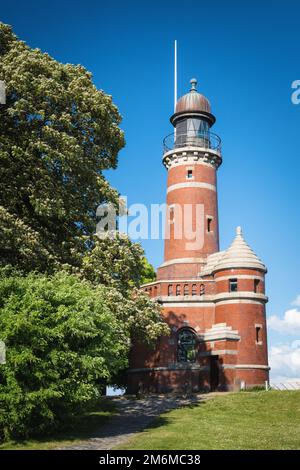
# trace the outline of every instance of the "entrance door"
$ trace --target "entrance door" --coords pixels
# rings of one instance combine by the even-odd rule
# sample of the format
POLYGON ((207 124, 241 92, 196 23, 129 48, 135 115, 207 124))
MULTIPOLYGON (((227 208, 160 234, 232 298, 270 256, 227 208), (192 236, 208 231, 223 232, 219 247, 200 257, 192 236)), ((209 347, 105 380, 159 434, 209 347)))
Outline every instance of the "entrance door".
POLYGON ((219 356, 215 355, 210 357, 210 385, 211 391, 213 391, 217 390, 219 383, 219 356))

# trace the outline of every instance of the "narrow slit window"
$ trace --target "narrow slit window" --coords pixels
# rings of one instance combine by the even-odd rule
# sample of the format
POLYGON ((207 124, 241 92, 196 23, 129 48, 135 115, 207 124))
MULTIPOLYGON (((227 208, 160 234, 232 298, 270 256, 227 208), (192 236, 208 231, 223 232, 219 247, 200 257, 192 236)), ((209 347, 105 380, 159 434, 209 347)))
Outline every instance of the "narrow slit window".
POLYGON ((257 293, 259 292, 260 281, 259 279, 255 279, 254 282, 254 292, 257 293))
POLYGON ((262 330, 261 326, 257 326, 255 327, 256 333, 256 343, 260 343, 262 342, 262 338, 261 331, 262 330))
POLYGON ((192 169, 188 169, 187 172, 187 179, 192 179, 193 177, 193 170, 192 169))
POLYGON ((169 212, 169 217, 170 223, 174 222, 174 207, 170 207, 169 212))
POLYGON ((238 290, 238 284, 237 279, 230 279, 229 282, 229 292, 237 292, 238 290))
POLYGON ((179 284, 177 285, 176 286, 176 296, 180 296, 181 294, 181 285, 179 284))
POLYGON ((207 220, 207 232, 211 232, 212 230, 212 221, 213 221, 212 217, 208 217, 207 220))

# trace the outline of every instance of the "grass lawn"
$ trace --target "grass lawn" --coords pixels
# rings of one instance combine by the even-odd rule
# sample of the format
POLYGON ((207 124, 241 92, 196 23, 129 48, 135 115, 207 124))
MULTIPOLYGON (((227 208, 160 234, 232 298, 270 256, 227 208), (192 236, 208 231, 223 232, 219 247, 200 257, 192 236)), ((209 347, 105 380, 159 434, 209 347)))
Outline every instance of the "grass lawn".
POLYGON ((49 450, 57 447, 74 444, 93 436, 96 431, 115 413, 115 407, 113 403, 107 400, 101 400, 95 404, 86 412, 78 417, 72 426, 73 427, 61 432, 41 438, 34 438, 26 440, 10 441, 0 445, 0 450, 49 450))
POLYGON ((120 448, 130 450, 138 449, 143 450, 190 450, 213 449, 300 449, 300 391, 273 391, 267 392, 261 391, 259 392, 242 392, 218 396, 205 402, 171 411, 164 414, 157 418, 152 426, 137 435, 120 448))

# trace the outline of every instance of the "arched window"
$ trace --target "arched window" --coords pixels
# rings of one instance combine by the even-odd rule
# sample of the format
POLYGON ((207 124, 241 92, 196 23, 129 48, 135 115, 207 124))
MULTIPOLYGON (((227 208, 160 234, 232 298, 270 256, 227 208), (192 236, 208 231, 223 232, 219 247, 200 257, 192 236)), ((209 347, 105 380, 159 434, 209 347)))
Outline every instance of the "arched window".
POLYGON ((180 296, 181 294, 181 286, 182 285, 178 284, 176 286, 176 296, 180 296))
POLYGON ((184 328, 179 331, 177 339, 177 361, 179 362, 192 363, 196 361, 197 357, 197 339, 196 334, 192 330, 187 328, 184 328))
POLYGON ((200 295, 204 295, 205 293, 205 288, 204 284, 201 284, 200 287, 200 295))
POLYGON ((168 286, 168 296, 172 296, 173 292, 173 286, 174 285, 170 284, 168 286))
POLYGON ((184 286, 184 294, 185 296, 189 295, 189 286, 190 285, 186 284, 184 286))
POLYGON ((192 286, 192 296, 195 296, 197 293, 197 286, 198 285, 194 284, 192 286))

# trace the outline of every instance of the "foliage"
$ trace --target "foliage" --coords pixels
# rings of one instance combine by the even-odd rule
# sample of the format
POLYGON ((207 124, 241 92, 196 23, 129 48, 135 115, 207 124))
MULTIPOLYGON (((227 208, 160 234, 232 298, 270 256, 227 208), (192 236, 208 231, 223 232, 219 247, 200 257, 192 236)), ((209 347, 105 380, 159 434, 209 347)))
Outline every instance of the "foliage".
POLYGON ((95 284, 101 283, 105 285, 114 287, 120 291, 123 295, 127 296, 131 291, 133 287, 139 287, 144 270, 143 251, 140 245, 132 243, 128 237, 124 235, 117 234, 113 237, 105 237, 103 240, 95 236, 93 243, 93 248, 84 255, 82 263, 82 268, 81 272, 84 277, 95 284))
POLYGON ((55 432, 44 436, 36 436, 28 438, 18 438, 7 441, 0 444, 0 450, 53 450, 58 447, 73 446, 78 444, 99 432, 100 428, 114 415, 117 410, 114 402, 103 397, 87 404, 84 409, 79 411, 71 422, 67 422, 55 432))
POLYGON ((124 144, 123 134, 118 126, 121 118, 111 97, 95 87, 90 74, 82 65, 61 64, 38 49, 32 49, 16 37, 9 26, 0 23, 0 79, 5 81, 7 94, 6 105, 0 106, 0 178, 3 183, 0 196, 0 258, 2 264, 13 264, 29 271, 33 269, 44 271, 66 264, 78 266, 81 260, 81 254, 89 248, 88 238, 94 233, 96 225, 96 210, 99 204, 108 201, 118 205, 118 193, 110 187, 103 175, 103 170, 116 167, 118 153, 124 144))
POLYGON ((120 294, 116 291, 100 285, 96 288, 86 281, 81 281, 75 276, 60 273, 50 277, 32 274, 25 277, 13 275, 0 278, 0 323, 1 339, 5 341, 7 352, 7 364, 0 367, 0 432, 3 438, 19 435, 23 436, 47 432, 56 428, 65 420, 70 418, 80 407, 99 396, 103 382, 108 381, 115 372, 126 367, 128 349, 130 345, 128 326, 117 319, 114 309, 119 303, 120 294))
POLYGON ((5 341, 7 348, 7 364, 0 369, 0 438, 35 433, 42 434, 56 428, 90 400, 98 396, 105 384, 114 380, 118 373, 127 367, 127 360, 132 338, 150 343, 169 331, 162 319, 159 305, 139 290, 140 284, 154 279, 154 270, 145 259, 142 248, 125 237, 101 240, 95 237, 97 206, 108 201, 118 207, 119 195, 104 178, 103 171, 117 166, 118 152, 124 145, 124 138, 119 126, 121 117, 111 97, 94 86, 91 74, 79 65, 61 64, 38 49, 32 49, 16 37, 9 26, 0 23, 0 79, 5 81, 7 94, 6 104, 0 106, 0 179, 2 183, 0 198, 0 265, 7 268, 0 270, 0 338, 5 341))
POLYGON ((144 256, 142 260, 143 267, 141 275, 141 283, 144 284, 155 281, 156 279, 156 273, 153 266, 149 263, 146 257, 144 256))

